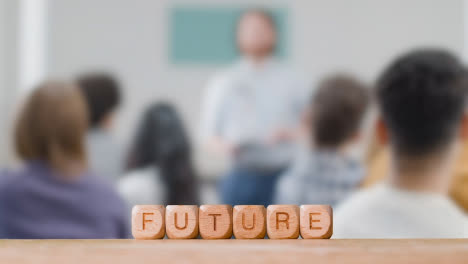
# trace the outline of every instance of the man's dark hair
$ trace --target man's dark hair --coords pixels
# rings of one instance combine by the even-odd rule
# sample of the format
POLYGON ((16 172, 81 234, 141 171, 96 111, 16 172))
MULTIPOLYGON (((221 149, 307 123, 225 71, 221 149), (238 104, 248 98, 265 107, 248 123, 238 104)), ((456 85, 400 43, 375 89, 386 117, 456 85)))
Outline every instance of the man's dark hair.
POLYGON ((465 102, 467 91, 467 73, 465 68, 455 56, 446 51, 437 49, 425 49, 411 52, 397 58, 383 73, 377 83, 377 97, 382 117, 389 130, 389 137, 392 145, 397 154, 409 156, 419 156, 443 149, 455 136, 464 112, 465 102))
POLYGON ((105 116, 114 110, 119 104, 121 99, 119 83, 110 74, 102 73, 91 73, 82 75, 78 78, 77 82, 86 100, 88 106, 89 114, 90 126, 94 127, 98 126, 105 116))
POLYGON ((369 101, 369 93, 368 89, 364 84, 352 77, 344 74, 340 74, 325 79, 319 85, 317 92, 313 95, 311 112, 312 116, 312 125, 314 141, 315 145, 320 148, 336 148, 351 138, 359 128, 369 101))

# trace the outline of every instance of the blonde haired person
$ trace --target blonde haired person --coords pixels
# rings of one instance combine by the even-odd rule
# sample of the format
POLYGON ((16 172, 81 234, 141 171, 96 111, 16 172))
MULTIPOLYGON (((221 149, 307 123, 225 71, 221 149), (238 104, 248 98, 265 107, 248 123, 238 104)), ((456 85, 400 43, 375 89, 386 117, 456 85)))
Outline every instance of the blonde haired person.
POLYGON ((87 170, 87 162, 85 144, 85 135, 88 125, 86 107, 82 95, 75 85, 51 80, 40 85, 28 97, 17 119, 15 130, 15 148, 19 158, 25 163, 19 170, 0 172, 0 216, 1 236, 8 238, 122 238, 128 236, 124 204, 113 190, 101 182, 87 170))

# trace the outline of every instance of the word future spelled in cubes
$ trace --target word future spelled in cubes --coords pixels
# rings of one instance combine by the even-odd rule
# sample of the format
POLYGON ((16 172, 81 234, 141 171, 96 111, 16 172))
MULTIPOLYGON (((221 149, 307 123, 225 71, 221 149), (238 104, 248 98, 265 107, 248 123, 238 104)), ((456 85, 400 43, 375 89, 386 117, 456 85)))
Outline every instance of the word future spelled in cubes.
POLYGON ((132 211, 132 233, 135 239, 162 239, 166 236, 171 239, 193 239, 199 236, 204 239, 229 239, 233 236, 238 239, 263 239, 267 233, 270 239, 296 239, 300 236, 305 239, 327 239, 332 236, 333 228, 332 207, 327 205, 304 205, 300 206, 294 205, 271 205, 266 208, 260 205, 238 205, 233 208, 229 205, 203 205, 199 207, 195 205, 170 205, 166 207, 159 205, 135 205, 132 211))

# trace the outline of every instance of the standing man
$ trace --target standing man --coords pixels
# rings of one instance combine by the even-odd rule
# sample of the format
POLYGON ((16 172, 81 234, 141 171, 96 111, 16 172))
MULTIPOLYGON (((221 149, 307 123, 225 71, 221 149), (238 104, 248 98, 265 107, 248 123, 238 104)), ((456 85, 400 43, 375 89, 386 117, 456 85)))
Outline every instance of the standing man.
POLYGON ((225 176, 220 185, 222 202, 229 204, 262 204, 267 205, 271 203, 275 184, 279 175, 289 164, 295 149, 294 145, 300 116, 308 96, 305 91, 305 86, 294 73, 274 59, 277 31, 273 17, 267 12, 260 10, 249 10, 242 15, 238 23, 236 33, 237 45, 242 57, 237 63, 214 77, 208 85, 203 109, 202 134, 204 138, 204 142, 208 149, 222 155, 228 155, 231 161, 231 167, 229 173, 225 176))

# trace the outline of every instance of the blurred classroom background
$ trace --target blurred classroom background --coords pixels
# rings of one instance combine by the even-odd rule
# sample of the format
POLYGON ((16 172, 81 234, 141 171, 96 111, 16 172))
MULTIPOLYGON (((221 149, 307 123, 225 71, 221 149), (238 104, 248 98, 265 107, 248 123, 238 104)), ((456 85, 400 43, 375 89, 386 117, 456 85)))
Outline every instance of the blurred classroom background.
MULTIPOLYGON (((151 119, 150 106, 160 103, 163 110, 173 114, 191 154, 186 157, 189 170, 193 170, 199 197, 198 204, 215 204, 223 202, 219 186, 232 164, 232 159, 207 148, 203 139, 203 111, 212 78, 237 62, 239 57, 236 41, 236 32, 238 20, 244 10, 257 7, 266 10, 273 16, 277 34, 276 53, 280 64, 297 72, 303 80, 307 95, 313 93, 321 80, 331 74, 344 72, 350 74, 370 87, 387 64, 399 54, 419 47, 434 47, 446 49, 462 59, 465 55, 468 36, 468 2, 463 0, 444 1, 436 0, 401 0, 383 1, 361 0, 352 1, 306 0, 285 1, 279 0, 157 0, 0 0, 0 168, 15 168, 20 163, 14 152, 13 134, 15 118, 24 99, 41 82, 48 79, 74 80, 83 74, 97 72, 109 73, 118 81, 120 89, 120 103, 116 109, 113 127, 109 132, 122 153, 120 178, 124 177, 128 154, 134 146, 146 115, 151 119)), ((371 103, 363 121, 360 141, 353 146, 352 155, 366 165, 373 156, 373 130, 376 113, 375 106, 371 103)))

